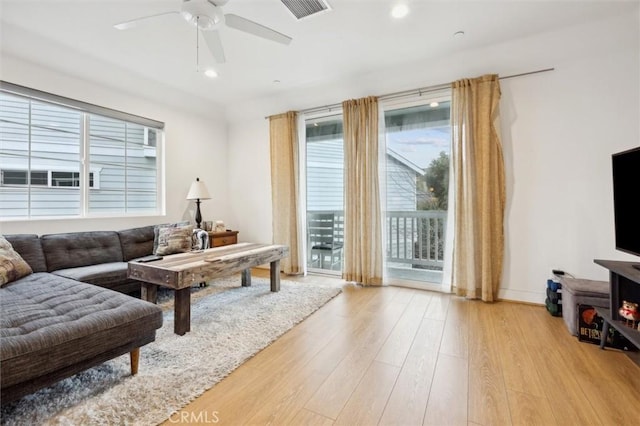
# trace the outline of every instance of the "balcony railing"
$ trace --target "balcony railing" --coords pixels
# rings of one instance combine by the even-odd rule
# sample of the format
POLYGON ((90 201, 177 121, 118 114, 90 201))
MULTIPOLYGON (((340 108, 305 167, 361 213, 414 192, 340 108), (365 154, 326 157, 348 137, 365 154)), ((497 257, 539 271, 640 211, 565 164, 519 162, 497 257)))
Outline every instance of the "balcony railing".
POLYGON ((386 213, 386 230, 387 234, 386 249, 386 261, 393 263, 406 263, 427 269, 442 269, 443 262, 447 211, 391 211, 386 213))
MULTIPOLYGON (((442 270, 443 262, 447 211, 386 211, 386 227, 385 231, 386 242, 385 261, 390 268, 396 267, 437 270, 442 270)), ((334 219, 334 228, 333 235, 336 242, 343 244, 344 215, 343 211, 333 211, 334 219)), ((328 261, 329 266, 323 269, 342 270, 342 260, 337 264, 328 261)), ((308 211, 308 217, 318 213, 331 213, 331 211, 308 211)), ((310 268, 318 266, 309 264, 310 268)))

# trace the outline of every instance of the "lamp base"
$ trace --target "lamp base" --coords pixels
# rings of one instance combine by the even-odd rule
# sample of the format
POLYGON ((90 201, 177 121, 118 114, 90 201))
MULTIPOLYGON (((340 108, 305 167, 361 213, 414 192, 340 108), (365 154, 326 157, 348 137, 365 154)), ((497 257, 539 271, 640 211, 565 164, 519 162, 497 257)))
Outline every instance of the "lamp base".
POLYGON ((202 218, 200 208, 200 203, 201 203, 200 199, 197 199, 196 202, 197 207, 196 212, 195 219, 196 223, 196 227, 199 228, 201 227, 202 218))

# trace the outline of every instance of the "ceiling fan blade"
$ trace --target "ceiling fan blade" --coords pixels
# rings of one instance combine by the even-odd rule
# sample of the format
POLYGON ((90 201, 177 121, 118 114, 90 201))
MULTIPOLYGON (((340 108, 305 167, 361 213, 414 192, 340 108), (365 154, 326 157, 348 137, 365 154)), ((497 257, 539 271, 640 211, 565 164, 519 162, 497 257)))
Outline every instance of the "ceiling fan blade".
POLYGON ((247 19, 234 14, 224 14, 225 22, 229 27, 257 36, 269 40, 287 45, 292 41, 292 38, 269 28, 247 19))
POLYGON ((153 15, 142 17, 127 21, 119 23, 114 25, 115 28, 119 30, 123 30, 131 28, 136 26, 140 23, 162 16, 174 14, 180 14, 180 11, 171 11, 153 15))
POLYGON ((221 64, 226 62, 226 60, 222 44, 218 30, 202 30, 201 33, 209 49, 217 63, 221 64))

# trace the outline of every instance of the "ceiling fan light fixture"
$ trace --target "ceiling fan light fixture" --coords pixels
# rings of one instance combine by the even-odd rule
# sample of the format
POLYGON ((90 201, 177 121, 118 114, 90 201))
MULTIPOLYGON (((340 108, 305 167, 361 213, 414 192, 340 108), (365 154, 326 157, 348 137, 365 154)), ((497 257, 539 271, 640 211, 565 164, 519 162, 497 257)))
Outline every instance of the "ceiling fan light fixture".
POLYGON ((215 17, 213 18, 209 16, 199 15, 192 15, 187 12, 182 12, 182 15, 185 20, 192 25, 197 27, 203 30, 208 30, 213 28, 218 25, 221 20, 220 17, 215 17))
POLYGON ((216 26, 223 20, 223 14, 219 8, 205 0, 191 0, 183 3, 181 11, 181 14, 186 21, 200 29, 207 30, 216 26))

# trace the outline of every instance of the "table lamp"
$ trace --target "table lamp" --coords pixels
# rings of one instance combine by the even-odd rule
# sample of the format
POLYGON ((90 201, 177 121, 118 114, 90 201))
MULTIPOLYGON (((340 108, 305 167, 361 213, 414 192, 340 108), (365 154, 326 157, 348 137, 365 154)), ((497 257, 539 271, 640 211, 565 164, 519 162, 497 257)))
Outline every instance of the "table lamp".
POLYGON ((197 180, 192 183, 189 191, 187 196, 187 200, 196 200, 197 209, 195 219, 197 228, 200 228, 202 218, 201 214, 200 207, 201 200, 205 200, 211 198, 209 193, 204 183, 199 180, 199 178, 195 178, 197 180))

